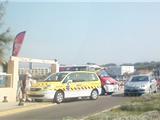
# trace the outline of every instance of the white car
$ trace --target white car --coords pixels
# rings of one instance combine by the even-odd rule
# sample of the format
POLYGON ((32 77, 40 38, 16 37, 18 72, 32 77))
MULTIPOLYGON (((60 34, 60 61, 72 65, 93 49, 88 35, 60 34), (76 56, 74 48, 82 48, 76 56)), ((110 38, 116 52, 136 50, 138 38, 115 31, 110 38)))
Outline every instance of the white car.
POLYGON ((124 94, 125 96, 133 94, 134 95, 141 95, 147 93, 153 93, 155 92, 156 94, 157 90, 157 85, 156 81, 153 76, 149 75, 135 75, 131 77, 126 83, 124 87, 124 94))

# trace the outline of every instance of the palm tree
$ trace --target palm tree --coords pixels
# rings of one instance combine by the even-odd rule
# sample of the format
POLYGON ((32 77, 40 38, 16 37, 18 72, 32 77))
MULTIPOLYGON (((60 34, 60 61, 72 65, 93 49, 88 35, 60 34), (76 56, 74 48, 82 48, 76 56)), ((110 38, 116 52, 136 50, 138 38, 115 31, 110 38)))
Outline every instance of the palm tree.
POLYGON ((5 58, 7 54, 6 53, 7 49, 8 51, 9 45, 9 44, 12 40, 10 36, 9 35, 9 31, 7 31, 0 34, 0 61, 2 62, 7 58, 5 58))
MULTIPOLYGON (((12 40, 11 36, 9 34, 9 29, 4 32, 0 33, 0 62, 3 63, 6 61, 7 53, 8 48, 9 50, 9 46, 12 40)), ((6 3, 4 2, 0 2, 0 27, 1 29, 2 27, 1 28, 2 24, 3 26, 2 21, 5 11, 5 7, 6 3)))

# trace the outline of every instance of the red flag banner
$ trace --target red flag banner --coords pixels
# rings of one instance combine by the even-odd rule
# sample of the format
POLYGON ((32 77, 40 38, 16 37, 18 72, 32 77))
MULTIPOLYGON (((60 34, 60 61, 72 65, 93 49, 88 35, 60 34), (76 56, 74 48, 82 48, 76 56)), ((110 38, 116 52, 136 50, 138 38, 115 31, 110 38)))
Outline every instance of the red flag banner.
POLYGON ((16 37, 13 45, 12 56, 18 56, 19 53, 24 40, 24 37, 26 32, 24 31, 22 32, 19 33, 19 35, 18 33, 16 37))

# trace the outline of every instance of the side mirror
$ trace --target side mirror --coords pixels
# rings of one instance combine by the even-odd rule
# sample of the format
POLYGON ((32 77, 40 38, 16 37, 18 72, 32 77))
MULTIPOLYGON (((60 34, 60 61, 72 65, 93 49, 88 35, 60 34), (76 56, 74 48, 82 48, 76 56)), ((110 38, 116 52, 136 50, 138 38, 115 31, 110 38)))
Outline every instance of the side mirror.
POLYGON ((73 82, 73 80, 68 80, 67 82, 68 84, 73 82))

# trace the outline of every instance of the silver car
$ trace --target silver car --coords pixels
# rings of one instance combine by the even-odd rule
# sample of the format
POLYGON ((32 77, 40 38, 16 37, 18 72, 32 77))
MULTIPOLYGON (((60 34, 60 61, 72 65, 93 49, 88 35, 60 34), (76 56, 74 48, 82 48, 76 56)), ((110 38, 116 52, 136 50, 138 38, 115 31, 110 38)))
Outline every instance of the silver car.
POLYGON ((155 92, 156 94, 157 90, 157 85, 156 81, 153 76, 149 75, 135 75, 131 77, 126 83, 124 87, 124 94, 125 96, 130 95, 141 95, 147 93, 151 93, 155 92))

